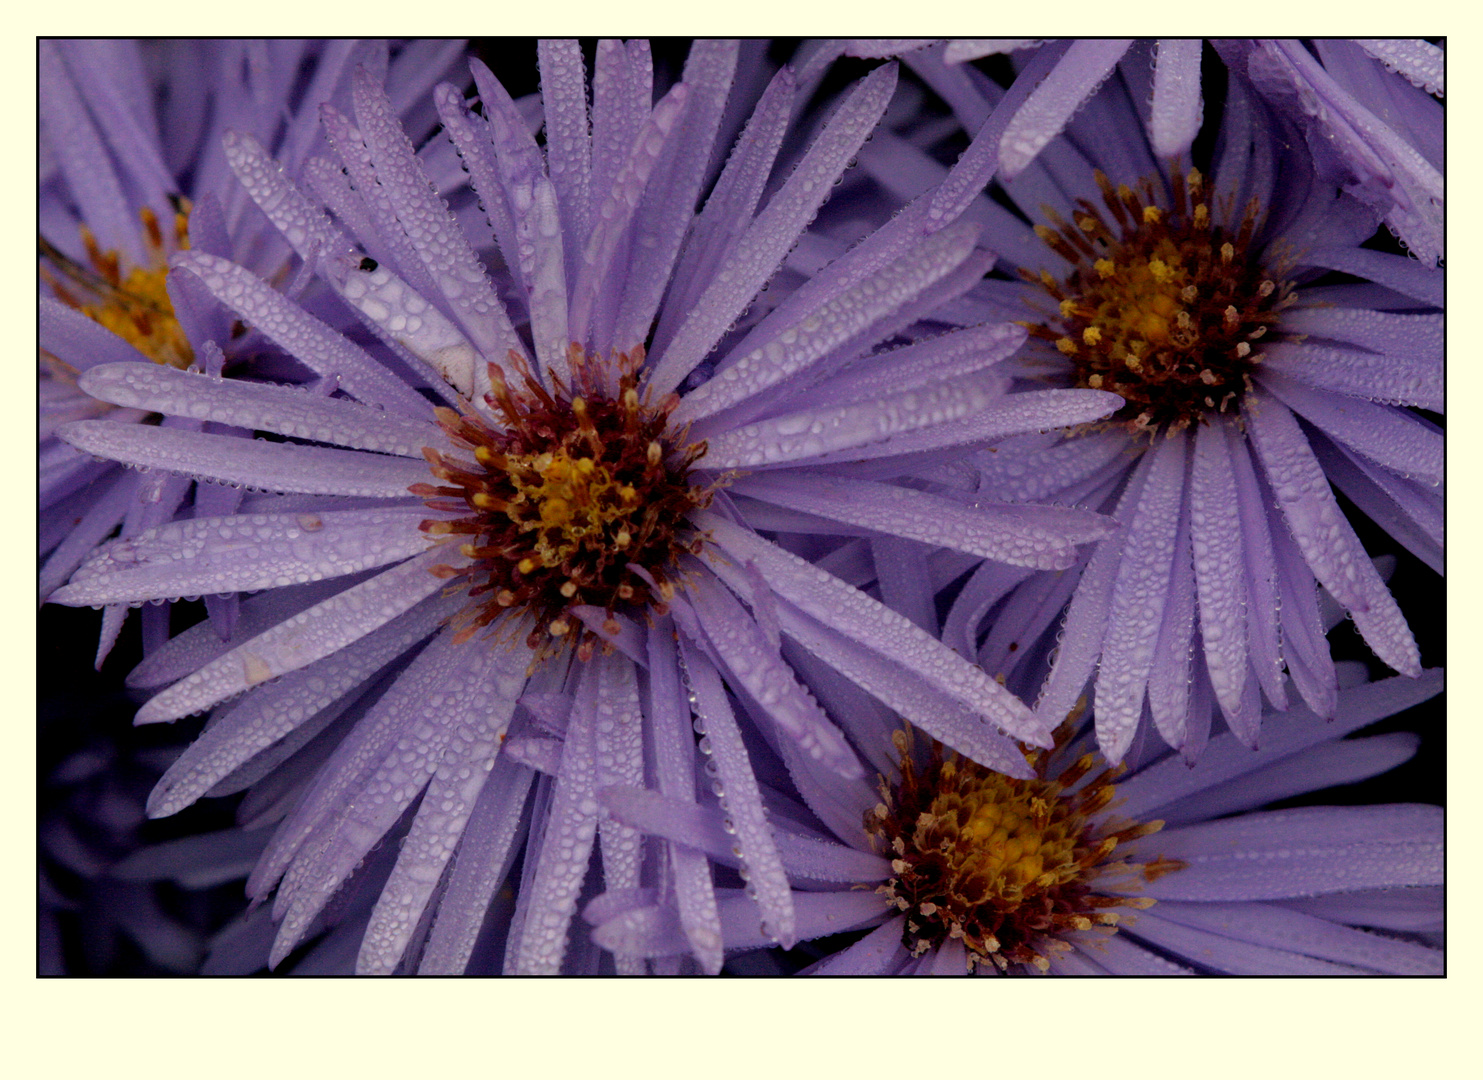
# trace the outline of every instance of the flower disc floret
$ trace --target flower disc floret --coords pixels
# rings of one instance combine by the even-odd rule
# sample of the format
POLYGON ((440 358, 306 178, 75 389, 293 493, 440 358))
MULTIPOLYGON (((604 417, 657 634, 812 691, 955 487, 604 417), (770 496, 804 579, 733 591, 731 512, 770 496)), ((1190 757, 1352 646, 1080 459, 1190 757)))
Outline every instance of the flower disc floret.
POLYGON ((1114 933, 1121 916, 1112 907, 1148 908, 1153 900, 1098 892, 1098 881, 1114 878, 1152 880, 1183 865, 1169 859, 1134 865, 1112 860, 1117 846, 1161 830, 1163 822, 1125 823, 1105 817, 1122 766, 1108 768, 1081 784, 1096 766, 1097 756, 1088 752, 1050 778, 1051 755, 1033 751, 1027 755, 1039 775, 1034 779, 1019 779, 996 773, 954 753, 947 756, 934 740, 925 769, 917 769, 909 729, 892 738, 901 758, 899 784, 880 781, 881 802, 865 814, 865 830, 891 862, 892 877, 878 890, 906 916, 903 945, 917 957, 953 938, 963 941, 970 967, 991 961, 1002 970, 1017 963, 1048 971, 1050 953, 1071 949, 1063 934, 1103 927, 1114 933))
POLYGON ((439 422, 457 447, 471 452, 472 462, 427 449, 424 453, 441 485, 414 485, 432 509, 458 512, 462 517, 424 520, 421 530, 435 537, 459 538, 459 550, 471 563, 460 569, 442 565, 434 572, 465 579, 474 602, 459 615, 458 638, 466 640, 510 611, 528 614, 535 624, 529 638, 530 647, 551 651, 570 641, 584 659, 590 656, 596 641, 571 611, 580 605, 663 614, 678 578, 677 563, 682 555, 699 553, 704 539, 686 524, 689 513, 709 505, 715 486, 697 485, 689 474, 707 447, 671 430, 667 419, 679 400, 671 394, 656 405, 638 387, 643 348, 603 361, 571 346, 572 387, 555 377, 549 391, 511 354, 522 385, 512 389, 500 367, 490 364, 491 393, 486 398, 504 423, 495 427, 472 411, 438 410, 439 422))
POLYGON ((80 226, 81 238, 88 257, 87 265, 77 262, 41 237, 41 276, 59 300, 99 323, 156 362, 184 370, 194 362, 193 350, 176 316, 166 287, 171 253, 188 249, 189 200, 176 196, 177 209, 173 223, 173 235, 167 240, 155 212, 146 206, 139 212, 148 259, 147 266, 126 266, 119 250, 102 250, 88 226, 80 226))
POLYGON ((1070 223, 1048 207, 1042 209, 1056 227, 1036 226, 1037 236, 1073 267, 1059 280, 1046 271, 1021 273, 1058 301, 1058 313, 1029 331, 1052 345, 1075 366, 1075 385, 1116 392, 1128 402, 1115 418, 1137 429, 1179 430, 1206 414, 1231 412, 1251 387, 1250 374, 1261 359, 1259 344, 1294 298, 1290 284, 1280 281, 1282 266, 1269 270, 1251 257, 1252 238, 1257 233, 1262 209, 1253 199, 1233 229, 1220 222, 1233 219, 1229 203, 1212 213, 1199 170, 1171 177, 1172 210, 1157 206, 1153 180, 1142 180, 1139 194, 1127 185, 1114 186, 1100 170, 1095 175, 1107 216, 1089 200, 1081 199, 1070 223))

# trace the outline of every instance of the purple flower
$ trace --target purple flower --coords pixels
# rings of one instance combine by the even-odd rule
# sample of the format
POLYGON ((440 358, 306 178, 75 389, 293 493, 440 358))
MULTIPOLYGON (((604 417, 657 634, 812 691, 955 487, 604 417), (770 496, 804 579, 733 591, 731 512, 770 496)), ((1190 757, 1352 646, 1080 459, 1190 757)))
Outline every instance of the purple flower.
MULTIPOLYGON (((1269 106, 1238 67, 1231 67, 1209 169, 1157 164, 1198 129, 1164 142, 1139 113, 1149 72, 1109 42, 1077 42, 1068 49, 1102 49, 1110 55, 1098 93, 1040 117, 1036 150, 998 190, 1015 212, 985 197, 968 210, 1017 282, 991 277, 958 302, 958 318, 1024 318, 1033 337, 1020 372, 1032 383, 1110 388, 1128 402, 1112 424, 1090 425, 1071 436, 1016 439, 977 457, 979 496, 1085 505, 1110 512, 1125 526, 1071 573, 1047 575, 986 566, 961 592, 944 628, 947 642, 1013 683, 1015 668, 1054 647, 1055 659, 1036 706, 1044 722, 1066 714, 1093 678, 1093 708, 1103 753, 1118 762, 1145 719, 1191 759, 1200 752, 1216 708, 1240 739, 1254 746, 1263 704, 1286 708, 1285 668, 1301 698, 1319 715, 1333 715, 1337 687, 1315 595, 1315 579, 1345 609, 1377 656, 1400 673, 1416 675, 1421 663, 1411 632, 1341 509, 1330 484, 1433 569, 1442 569, 1442 437, 1438 427, 1411 407, 1441 411, 1441 271, 1369 246, 1377 218, 1314 161, 1287 111, 1269 106), (997 604, 995 624, 980 644, 978 625, 997 604), (1050 626, 1068 603, 1064 626, 1055 642, 1050 626)), ((948 68, 929 51, 911 54, 922 72, 956 72, 954 107, 959 116, 988 116, 973 145, 998 146, 1036 110, 1008 102, 1024 83, 1044 89, 1078 69, 1064 46, 1038 51, 1007 93, 971 68, 948 68)), ((861 161, 877 180, 908 198, 942 171, 906 138, 874 140, 861 161)))
POLYGON ((697 760, 681 672, 708 706, 708 786, 723 803, 770 937, 793 942, 795 910, 739 725, 724 702, 723 677, 797 761, 847 777, 864 774, 854 752, 782 659, 782 635, 958 751, 1012 772, 1025 770, 1012 739, 1047 744, 1049 727, 980 670, 882 604, 752 531, 771 506, 1028 567, 1067 567, 1107 526, 1087 511, 1053 508, 1025 516, 880 482, 919 462, 1010 435, 1096 420, 1119 406, 1105 391, 1056 389, 1007 397, 993 368, 1024 341, 1019 327, 979 326, 916 342, 912 326, 980 281, 989 264, 975 225, 958 221, 979 162, 955 171, 959 192, 933 192, 826 265, 761 294, 795 248, 817 255, 808 226, 891 102, 896 68, 883 65, 844 91, 807 142, 793 135, 796 75, 786 67, 762 87, 755 48, 705 41, 692 48, 681 80, 655 103, 650 55, 644 43, 598 45, 590 111, 583 55, 575 43, 541 43, 542 114, 524 113, 484 65, 473 63, 480 113, 446 83, 433 96, 485 215, 460 222, 437 195, 373 72, 356 71, 349 116, 327 105, 323 124, 336 157, 304 163, 311 201, 250 135, 228 133, 226 155, 248 191, 296 250, 381 340, 366 351, 235 262, 191 249, 172 260, 179 273, 323 379, 315 391, 130 364, 94 367, 80 385, 111 404, 276 436, 257 442, 204 431, 83 420, 61 429, 72 446, 117 461, 252 489, 237 513, 168 523, 102 548, 53 599, 78 606, 255 590, 228 642, 197 626, 156 651, 129 678, 137 686, 167 686, 139 710, 141 724, 221 707, 150 798, 151 815, 170 814, 205 794, 253 788, 244 813, 253 824, 281 821, 247 887, 258 902, 275 890, 273 963, 344 911, 374 896, 356 967, 366 972, 463 970, 489 907, 524 844, 518 899, 495 914, 507 972, 582 971, 599 956, 584 940, 568 950, 568 927, 597 845, 605 888, 625 890, 665 873, 717 943, 702 963, 721 964, 709 870, 696 853, 642 839, 599 809, 597 789, 653 778, 672 799, 693 799, 697 760), (373 853, 402 820, 405 838, 373 853))
MULTIPOLYGON (((1235 78, 1244 78, 1267 103, 1297 121, 1323 173, 1369 207, 1428 266, 1437 263, 1443 254, 1442 124, 1440 98, 1444 84, 1444 54, 1437 46, 1415 39, 1315 39, 1310 47, 1294 39, 1215 40, 1210 43, 1235 78)), ((1163 39, 1155 42, 1109 39, 1056 41, 1043 45, 1035 60, 1037 87, 1009 120, 998 142, 1002 177, 1017 177, 1115 71, 1137 84, 1135 96, 1153 154, 1160 160, 1187 156, 1202 122, 1201 64, 1204 43, 1199 39, 1163 39)), ((1038 44, 1030 41, 961 41, 915 58, 915 65, 955 64, 993 53, 1007 53, 1038 44)))
MULTIPOLYGON (((1206 973, 1278 975, 1442 973, 1442 954, 1426 938, 1442 928, 1442 813, 1440 807, 1412 804, 1259 809, 1266 804, 1382 773, 1413 755, 1417 738, 1406 733, 1347 739, 1346 735, 1432 696, 1442 688, 1440 671, 1413 680, 1394 678, 1341 690, 1337 721, 1327 723, 1298 706, 1272 726, 1260 752, 1247 749, 1228 732, 1216 737, 1193 769, 1167 750, 1126 770, 1097 763, 1090 730, 1067 725, 1056 751, 1030 753, 1034 777, 1013 779, 914 741, 879 710, 863 710, 815 685, 881 775, 877 783, 791 768, 796 794, 770 791, 767 805, 794 893, 800 939, 874 928, 808 970, 833 975, 1011 973, 1158 975, 1206 973)), ((691 925, 670 894, 651 889, 605 892, 584 909, 595 940, 622 958, 699 955, 691 925)), ((722 865, 737 865, 719 811, 713 806, 684 806, 660 793, 615 787, 599 794, 618 820, 704 853, 722 865)), ((716 901, 727 951, 768 947, 740 890, 721 888, 716 901)))
MULTIPOLYGON (((384 41, 45 40, 40 43, 41 174, 39 200, 41 260, 40 340, 43 352, 40 419, 41 595, 47 598, 115 528, 128 538, 171 519, 192 493, 189 479, 128 472, 79 454, 54 436, 58 427, 75 419, 108 414, 116 421, 144 421, 149 414, 112 409, 77 389, 77 374, 105 363, 141 362, 292 377, 260 337, 225 318, 192 280, 169 270, 168 257, 185 248, 234 259, 273 279, 286 272, 291 250, 230 177, 220 138, 227 129, 249 133, 275 150, 286 168, 296 171, 320 140, 317 109, 324 101, 348 101, 350 71, 362 64, 387 72, 398 111, 406 116, 462 49, 457 41, 400 46, 390 60, 384 41)), ((197 516, 230 512, 238 506, 239 491, 202 488, 193 507, 197 516)), ((121 627, 128 608, 113 604, 105 614, 97 662, 101 665, 121 627)), ((146 647, 153 648, 168 635, 168 609, 154 607, 144 613, 146 647)), ((225 635, 235 621, 236 598, 212 597, 207 602, 214 622, 225 635)), ((450 153, 438 179, 450 183, 462 179, 450 153)), ((430 109, 427 119, 412 119, 421 132, 431 127, 430 109)), ((300 293, 309 282, 303 277, 289 286, 300 293)), ((171 419, 166 426, 202 426, 171 419)), ((301 301, 316 304, 312 290, 301 301)))

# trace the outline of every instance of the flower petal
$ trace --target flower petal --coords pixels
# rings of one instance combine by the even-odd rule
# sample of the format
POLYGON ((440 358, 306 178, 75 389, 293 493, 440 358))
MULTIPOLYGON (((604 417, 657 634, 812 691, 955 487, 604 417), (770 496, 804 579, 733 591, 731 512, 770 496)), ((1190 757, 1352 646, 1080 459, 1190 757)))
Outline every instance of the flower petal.
POLYGON ((395 457, 286 443, 250 442, 236 437, 105 421, 81 421, 63 426, 58 435, 76 448, 131 465, 164 470, 218 482, 284 492, 393 498, 406 496, 408 487, 427 479, 427 464, 395 457))
POLYGON ((150 699, 139 709, 135 722, 139 724, 173 720, 204 709, 257 684, 298 669, 331 654, 391 621, 442 586, 442 581, 429 572, 441 551, 435 549, 333 596, 289 620, 246 641, 150 699))

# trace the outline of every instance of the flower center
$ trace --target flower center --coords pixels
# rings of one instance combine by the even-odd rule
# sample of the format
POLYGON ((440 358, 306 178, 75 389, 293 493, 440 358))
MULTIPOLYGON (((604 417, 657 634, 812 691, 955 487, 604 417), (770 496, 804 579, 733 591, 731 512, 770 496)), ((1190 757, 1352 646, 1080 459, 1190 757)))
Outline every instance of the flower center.
MULTIPOLYGON (((1091 201, 1081 200, 1070 224, 1048 207, 1043 211, 1056 227, 1036 226, 1038 237, 1073 266, 1059 282, 1049 272, 1021 273, 1059 302, 1059 315, 1029 329, 1033 335, 1051 342, 1075 367, 1075 386, 1114 391, 1128 402, 1115 418, 1138 430, 1166 426, 1178 431, 1208 412, 1225 412, 1238 405, 1250 385, 1250 373, 1261 358, 1255 346, 1294 298, 1290 282, 1283 282, 1252 259, 1250 245, 1259 222, 1260 205, 1252 199, 1234 230, 1216 221, 1203 195, 1204 177, 1194 169, 1171 178, 1172 211, 1155 205, 1153 181, 1144 179, 1141 196, 1125 184, 1115 188, 1099 170, 1095 176, 1113 226, 1091 201)), ((1218 216, 1231 220, 1229 203, 1218 216)))
POLYGON ((457 446, 472 452, 473 462, 448 458, 431 448, 424 451, 441 486, 419 484, 410 489, 434 509, 462 513, 460 518, 423 521, 421 528, 431 536, 464 536, 460 551, 474 563, 462 569, 440 566, 435 573, 467 579, 469 596, 479 598, 460 614, 457 640, 466 640, 508 611, 527 613, 536 622, 528 644, 552 653, 569 641, 588 659, 597 640, 571 612, 578 606, 663 612, 673 593, 680 556, 699 553, 703 541, 686 523, 689 513, 710 503, 716 487, 692 484, 690 471, 707 447, 668 430, 668 418, 679 400, 673 394, 655 406, 637 389, 644 350, 618 355, 608 364, 573 345, 569 354, 574 386, 547 390, 511 355, 522 376, 523 389, 512 390, 499 367, 490 364, 492 391, 487 400, 499 411, 505 427, 495 428, 470 411, 437 410, 440 424, 457 446))
POLYGON ((181 369, 189 368, 194 359, 191 346, 177 319, 166 288, 169 254, 188 248, 189 201, 178 198, 172 241, 168 245, 156 215, 148 206, 140 211, 149 266, 125 268, 118 250, 101 251, 91 230, 84 224, 79 231, 88 256, 88 265, 79 264, 43 239, 39 242, 44 259, 40 273, 57 298, 121 337, 155 362, 181 369))
POLYGON ((1033 750, 1027 755, 1039 775, 1026 781, 997 774, 953 753, 944 759, 942 747, 934 742, 927 768, 919 773, 912 757, 909 730, 893 737, 901 758, 901 781, 893 787, 881 778, 882 801, 865 815, 865 828, 891 858, 892 876, 879 890, 907 916, 903 943, 916 957, 952 938, 964 942, 970 967, 990 961, 1003 970, 1013 963, 1048 970, 1050 954, 1072 948, 1063 935, 1102 926, 1114 933, 1121 915, 1109 909, 1121 906, 1143 909, 1153 900, 1097 893, 1097 879, 1140 876, 1147 882, 1184 865, 1164 858, 1140 865, 1111 861, 1117 845, 1159 831, 1163 822, 1127 823, 1093 820, 1114 799, 1114 780, 1123 767, 1109 768, 1078 787, 1095 766, 1096 756, 1088 753, 1050 779, 1046 775, 1051 756, 1033 750))

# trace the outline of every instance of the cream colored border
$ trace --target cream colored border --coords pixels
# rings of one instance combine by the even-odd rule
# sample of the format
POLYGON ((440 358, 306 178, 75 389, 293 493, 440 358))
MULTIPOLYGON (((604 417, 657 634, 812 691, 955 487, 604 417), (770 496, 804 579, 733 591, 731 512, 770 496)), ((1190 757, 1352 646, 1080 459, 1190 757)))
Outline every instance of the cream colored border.
POLYGON ((4 819, 13 822, 0 921, 0 999, 5 1069, 12 1076, 340 1077, 414 1075, 719 1077, 838 1076, 1245 1077, 1460 1075, 1477 1068, 1479 821, 1478 613, 1483 609, 1478 522, 1483 361, 1466 326, 1477 299, 1478 206, 1479 40, 1458 6, 1361 3, 1097 4, 898 3, 778 0, 740 4, 599 3, 287 4, 283 2, 101 5, 74 1, 61 5, 21 5, 0 48, 10 213, 2 215, 6 322, 17 330, 0 434, 8 493, 0 683, 7 690, 4 819), (1446 981, 966 982, 674 982, 38 981, 34 979, 34 736, 26 689, 34 687, 34 472, 33 307, 35 34, 306 34, 765 33, 904 36, 1275 32, 1432 35, 1449 31, 1452 203, 1450 296, 1463 305, 1451 368, 1451 648, 1456 664, 1450 751, 1451 943, 1446 981))

